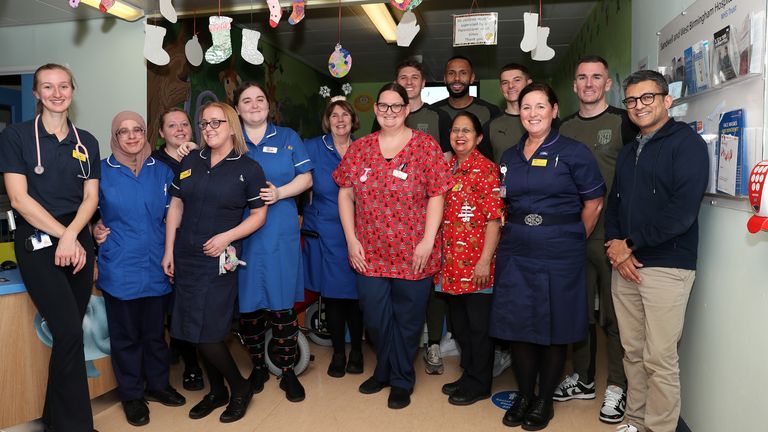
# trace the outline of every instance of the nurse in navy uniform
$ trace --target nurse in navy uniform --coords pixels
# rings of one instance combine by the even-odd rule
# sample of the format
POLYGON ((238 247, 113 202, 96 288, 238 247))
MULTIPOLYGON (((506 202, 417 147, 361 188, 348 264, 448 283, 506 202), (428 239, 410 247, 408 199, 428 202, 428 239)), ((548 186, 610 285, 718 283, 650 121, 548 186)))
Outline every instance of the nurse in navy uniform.
POLYGON ((573 306, 586 302, 586 239, 593 230, 599 216, 606 188, 597 164, 589 149, 582 143, 563 136, 551 126, 558 113, 557 97, 546 84, 534 83, 525 87, 519 94, 521 122, 526 131, 518 145, 508 149, 502 155, 500 166, 502 177, 501 191, 508 213, 497 252, 490 332, 492 337, 510 341, 520 393, 503 417, 503 424, 512 427, 521 425, 526 430, 539 430, 546 427, 553 415, 553 393, 559 383, 566 356, 567 345, 585 339, 588 325, 586 309, 573 306), (533 394, 538 380, 538 394, 533 394))
POLYGON ((175 278, 176 294, 171 331, 173 337, 196 343, 209 378, 210 392, 188 413, 191 418, 198 419, 209 415, 215 408, 229 404, 220 417, 221 422, 233 422, 243 417, 253 393, 250 383, 242 377, 224 341, 229 332, 238 290, 237 267, 232 268, 232 247, 237 256, 241 255, 241 240, 263 226, 266 216, 264 202, 259 196, 260 190, 267 186, 261 166, 244 155, 247 151, 237 115, 231 107, 215 101, 203 107, 200 124, 203 146, 183 159, 181 172, 174 180, 169 190, 172 197, 166 223, 165 255, 162 261, 166 274, 175 278), (246 218, 242 216, 246 208, 250 209, 246 218), (225 378, 229 387, 229 392, 224 383, 225 378))

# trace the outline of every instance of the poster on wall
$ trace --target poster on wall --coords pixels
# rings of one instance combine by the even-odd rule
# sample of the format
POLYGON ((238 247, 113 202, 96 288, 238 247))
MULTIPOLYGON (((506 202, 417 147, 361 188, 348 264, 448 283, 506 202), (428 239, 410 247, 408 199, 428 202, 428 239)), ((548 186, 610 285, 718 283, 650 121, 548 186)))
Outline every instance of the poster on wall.
POLYGON ((492 12, 490 13, 478 13, 458 15, 454 15, 453 38, 453 46, 497 45, 498 17, 498 13, 492 12))

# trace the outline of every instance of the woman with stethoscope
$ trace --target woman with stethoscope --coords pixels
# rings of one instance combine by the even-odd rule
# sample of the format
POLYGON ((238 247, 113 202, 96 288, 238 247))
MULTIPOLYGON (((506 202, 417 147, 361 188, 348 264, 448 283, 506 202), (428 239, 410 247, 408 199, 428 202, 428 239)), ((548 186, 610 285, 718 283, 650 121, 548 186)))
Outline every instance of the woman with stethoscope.
POLYGON ((33 79, 33 94, 39 100, 35 120, 9 125, 0 136, 0 170, 13 208, 16 212, 15 251, 23 281, 30 296, 50 328, 53 336, 47 391, 42 419, 46 430, 88 432, 94 430, 83 350, 82 322, 90 296, 93 279, 93 242, 87 225, 97 207, 100 171, 98 142, 90 133, 76 128, 68 119, 68 109, 72 101, 74 86, 72 74, 68 68, 55 64, 47 64, 37 69, 33 79))

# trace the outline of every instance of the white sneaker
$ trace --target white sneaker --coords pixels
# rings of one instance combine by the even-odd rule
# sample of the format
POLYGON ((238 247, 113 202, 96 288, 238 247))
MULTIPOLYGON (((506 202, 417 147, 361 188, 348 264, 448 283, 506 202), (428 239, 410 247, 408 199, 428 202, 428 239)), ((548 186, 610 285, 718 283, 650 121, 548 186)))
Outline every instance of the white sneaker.
POLYGON ((626 392, 621 388, 614 385, 609 385, 606 389, 603 403, 600 411, 599 418, 602 421, 608 423, 620 423, 624 418, 626 406, 626 392))
POLYGON ((584 383, 580 381, 578 373, 573 374, 568 376, 563 380, 554 393, 553 399, 556 401, 567 401, 573 399, 593 399, 596 397, 595 390, 595 386, 594 382, 590 383, 584 383))
POLYGON ((511 354, 509 351, 497 348, 494 352, 493 377, 497 377, 503 373, 506 369, 510 367, 512 362, 511 358, 511 354))
POLYGON ((616 432, 639 432, 638 428, 630 424, 624 424, 626 425, 621 425, 617 427, 616 432))
POLYGON ((451 356, 460 356, 460 348, 458 345, 450 332, 446 332, 446 334, 441 338, 440 345, 440 351, 442 355, 446 357, 451 356))
POLYGON ((425 366, 425 370, 427 374, 436 375, 442 374, 444 371, 443 361, 442 360, 440 346, 437 344, 432 344, 425 350, 425 354, 424 358, 426 363, 425 366))

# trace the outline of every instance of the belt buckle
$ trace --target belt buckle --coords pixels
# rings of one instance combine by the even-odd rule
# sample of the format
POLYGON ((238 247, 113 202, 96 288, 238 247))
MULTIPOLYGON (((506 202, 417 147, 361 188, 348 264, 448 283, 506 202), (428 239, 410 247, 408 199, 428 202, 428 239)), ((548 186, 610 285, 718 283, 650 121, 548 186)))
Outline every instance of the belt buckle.
POLYGON ((529 226, 538 226, 542 224, 543 220, 542 216, 540 214, 536 214, 532 213, 525 216, 524 221, 525 224, 529 226))

